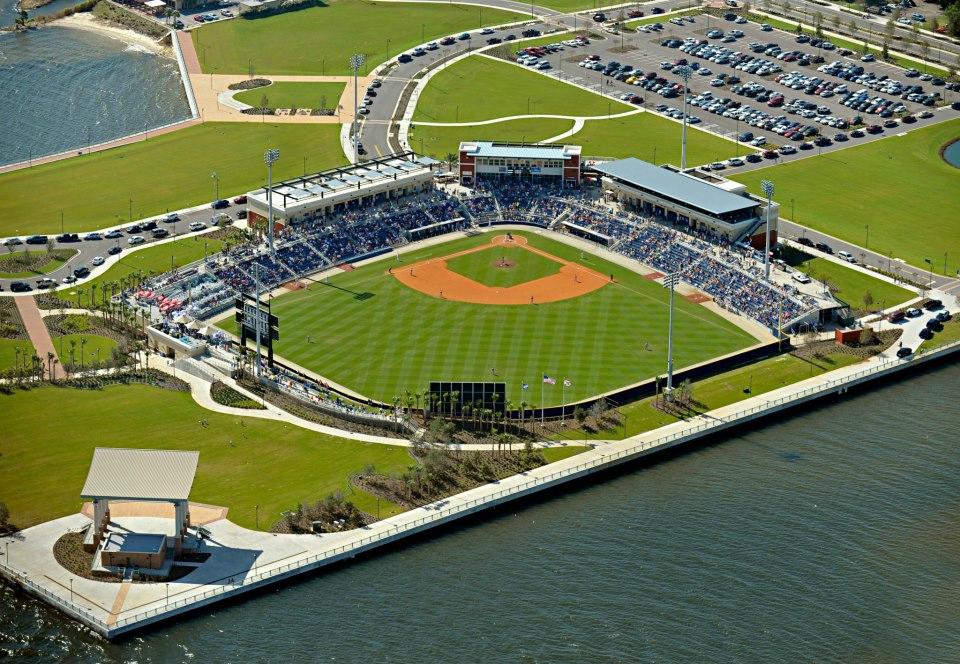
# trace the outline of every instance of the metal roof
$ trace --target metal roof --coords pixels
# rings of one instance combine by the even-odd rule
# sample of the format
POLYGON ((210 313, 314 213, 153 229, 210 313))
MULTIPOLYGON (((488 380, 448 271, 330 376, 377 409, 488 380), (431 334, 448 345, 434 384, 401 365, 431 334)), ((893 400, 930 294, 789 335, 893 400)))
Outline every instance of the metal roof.
POLYGON ((525 145, 502 143, 497 143, 486 141, 478 141, 474 142, 465 142, 461 145, 461 149, 471 156, 538 159, 555 159, 562 160, 574 154, 579 154, 579 146, 549 145, 525 145))
POLYGON ((595 170, 634 185, 665 196, 717 215, 755 207, 759 204, 756 200, 732 193, 693 177, 662 168, 636 158, 628 158, 596 165, 595 170))
POLYGON ((187 451, 110 448, 96 448, 87 478, 81 493, 82 498, 136 499, 147 500, 187 500, 197 467, 199 452, 187 451))

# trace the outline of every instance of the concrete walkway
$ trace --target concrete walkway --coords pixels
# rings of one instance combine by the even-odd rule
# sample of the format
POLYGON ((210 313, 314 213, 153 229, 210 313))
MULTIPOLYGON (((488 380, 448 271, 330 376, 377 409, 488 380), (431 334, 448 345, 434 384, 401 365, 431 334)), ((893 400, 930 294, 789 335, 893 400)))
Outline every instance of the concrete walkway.
POLYGON ((417 126, 462 127, 488 125, 515 120, 532 119, 564 119, 583 122, 590 120, 600 120, 615 119, 643 113, 645 109, 635 108, 609 115, 591 116, 561 115, 553 114, 530 114, 506 116, 485 120, 469 122, 460 122, 454 123, 442 122, 413 121, 417 126))
POLYGON ((51 337, 43 319, 34 297, 28 296, 22 296, 14 298, 21 320, 39 358, 44 367, 51 367, 47 359, 51 353, 56 360, 52 365, 53 379, 60 379, 65 375, 51 337))
MULTIPOLYGON (((90 520, 80 513, 28 528, 13 538, 4 538, 5 551, 10 552, 1 569, 33 592, 105 634, 111 635, 257 588, 338 561, 346 561, 363 552, 497 505, 589 476, 597 471, 647 456, 831 394, 843 394, 852 386, 893 375, 927 358, 900 360, 877 356, 868 361, 829 372, 706 413, 588 451, 520 475, 511 476, 350 531, 319 535, 275 535, 244 529, 224 519, 208 524, 210 560, 195 571, 173 583, 132 584, 121 597, 119 585, 75 577, 59 565, 52 555, 52 545, 63 533, 87 526, 90 520)), ((960 344, 953 344, 926 357, 936 357, 960 350, 960 344)))

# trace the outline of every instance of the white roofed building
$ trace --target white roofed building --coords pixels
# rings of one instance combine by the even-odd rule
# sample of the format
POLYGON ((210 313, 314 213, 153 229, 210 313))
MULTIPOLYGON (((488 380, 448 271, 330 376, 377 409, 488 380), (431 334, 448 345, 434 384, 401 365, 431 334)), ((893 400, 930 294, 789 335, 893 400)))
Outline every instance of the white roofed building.
POLYGON ((459 146, 459 177, 461 185, 472 186, 482 179, 524 179, 553 180, 566 186, 578 186, 580 182, 581 162, 581 147, 576 145, 506 143, 483 141, 464 141, 459 146))

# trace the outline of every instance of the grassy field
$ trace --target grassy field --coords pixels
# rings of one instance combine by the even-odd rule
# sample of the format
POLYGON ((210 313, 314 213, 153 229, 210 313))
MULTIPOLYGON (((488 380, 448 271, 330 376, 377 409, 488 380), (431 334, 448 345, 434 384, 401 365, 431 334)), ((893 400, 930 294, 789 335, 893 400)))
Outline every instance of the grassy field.
POLYGON ((94 334, 68 334, 64 335, 51 337, 55 348, 60 358, 60 362, 73 365, 87 367, 93 363, 104 363, 110 360, 112 352, 117 346, 116 342, 112 339, 94 334))
MULTIPOLYGON (((860 359, 851 354, 835 353, 821 359, 807 360, 788 354, 771 358, 693 383, 693 399, 703 405, 699 410, 705 411, 728 405, 802 380, 838 368, 856 363, 860 359)), ((575 437, 587 439, 621 439, 677 422, 677 418, 654 407, 654 397, 632 403, 620 409, 624 419, 620 427, 591 434, 571 433, 575 437)))
MULTIPOLYGON (((509 400, 539 402, 541 373, 573 381, 563 396, 561 385, 546 386, 545 402, 559 404, 565 395, 568 402, 665 372, 668 291, 626 268, 605 261, 558 242, 522 232, 532 245, 607 274, 614 274, 617 281, 583 297, 543 305, 498 306, 476 305, 442 300, 409 289, 385 272, 396 261, 393 257, 333 277, 331 285, 313 284, 307 289, 275 298, 274 309, 283 331, 276 350, 279 355, 371 397, 389 401, 407 391, 425 390, 430 380, 491 380, 494 368, 497 380, 505 382, 509 400), (521 382, 528 381, 532 389, 521 392, 521 382)), ((676 366, 685 366, 753 344, 753 339, 731 323, 679 297, 675 317, 676 366)), ((490 242, 487 234, 422 249, 402 257, 410 263, 490 242)), ((226 321, 223 326, 232 331, 234 323, 226 321)))
MULTIPOLYGON (((668 163, 679 165, 680 161, 682 125, 650 112, 620 118, 587 121, 581 131, 563 140, 567 143, 583 145, 583 154, 619 158, 634 156, 657 164, 668 163)), ((687 140, 687 162, 689 166, 721 160, 734 156, 737 144, 688 125, 687 140)), ((741 145, 740 151, 743 155, 745 151, 741 145)))
POLYGON ((29 340, 0 338, 0 370, 12 369, 16 367, 17 361, 17 357, 16 348, 26 355, 21 354, 20 359, 21 366, 25 365, 23 357, 26 357, 26 366, 30 366, 30 358, 35 352, 33 345, 29 340))
POLYGON ((598 116, 623 112, 633 107, 622 103, 606 99, 601 96, 524 69, 514 64, 474 55, 443 69, 431 79, 419 99, 413 121, 448 122, 472 122, 519 115, 549 114, 553 115, 598 116))
POLYGON ((287 108, 336 109, 346 84, 341 82, 308 83, 304 82, 274 82, 270 85, 245 91, 233 96, 238 101, 256 107, 261 107, 261 101, 265 96, 268 101, 265 108, 287 108))
MULTIPOLYGON (((6 429, 0 445, 0 474, 7 479, 0 490, 0 499, 7 503, 16 524, 26 526, 77 511, 80 505, 79 495, 95 446, 198 450, 201 458, 190 499, 229 507, 229 519, 248 528, 255 527, 255 505, 260 505, 260 528, 266 529, 280 518, 280 511, 295 508, 298 502, 314 501, 337 489, 343 491, 362 509, 376 514, 376 498, 350 488, 348 478, 371 463, 383 473, 400 473, 412 462, 405 448, 343 440, 271 421, 215 414, 199 407, 188 393, 174 392, 147 386, 113 386, 100 391, 47 387, 0 397, 0 416, 6 429), (208 427, 199 425, 206 418, 208 427)), ((381 500, 381 516, 399 512, 398 508, 381 500)))
POLYGON ((267 177, 262 157, 266 147, 279 147, 282 156, 274 168, 274 181, 303 173, 305 156, 307 171, 315 171, 347 163, 339 143, 339 125, 323 125, 244 123, 205 123, 121 147, 10 172, 0 176, 0 236, 59 232, 62 210, 65 231, 92 230, 128 221, 130 212, 137 219, 211 201, 215 193, 211 173, 218 173, 220 194, 224 196, 245 192, 262 185, 267 177))
POLYGON ((834 286, 836 296, 849 304, 855 309, 885 308, 896 305, 916 297, 915 293, 870 275, 823 258, 815 258, 797 251, 794 259, 785 259, 788 263, 817 280, 834 286), (865 296, 869 292, 869 299, 865 296))
POLYGON ((775 197, 781 204, 781 214, 785 216, 791 208, 786 202, 794 201, 796 222, 863 246, 869 224, 869 250, 901 258, 924 271, 924 258, 931 258, 936 272, 941 272, 946 254, 948 274, 953 274, 960 265, 960 227, 955 221, 960 218, 960 170, 947 164, 939 155, 939 147, 960 135, 960 118, 908 132, 905 136, 894 136, 831 153, 731 176, 759 194, 760 179, 772 179, 777 189, 775 197))
POLYGON ((45 274, 60 267, 78 252, 71 249, 51 250, 42 249, 38 251, 26 252, 17 252, 0 255, 0 278, 12 278, 31 277, 45 274))
POLYGON ((119 289, 124 278, 138 273, 144 276, 159 274, 203 258, 207 254, 217 253, 225 243, 216 239, 208 239, 201 235, 195 235, 186 238, 134 251, 127 250, 121 254, 122 258, 102 275, 86 283, 57 291, 58 297, 76 304, 78 292, 81 307, 89 304, 91 296, 100 301, 103 287, 114 285, 119 289))
POLYGON ((558 273, 561 264, 546 257, 515 247, 502 246, 468 254, 445 261, 451 270, 485 285, 496 287, 509 287, 558 273), (495 265, 502 258, 515 264, 512 268, 506 269, 495 265))
POLYGON ((921 350, 932 350, 948 344, 960 341, 960 317, 954 315, 951 319, 943 323, 943 329, 935 333, 933 339, 924 341, 921 346, 921 350))
POLYGON ((562 119, 519 119, 490 124, 447 127, 441 126, 411 125, 410 140, 411 147, 421 153, 443 160, 450 154, 457 155, 460 141, 471 140, 483 140, 517 142, 535 142, 542 141, 561 134, 573 127, 573 121, 562 119))
POLYGON ((527 19, 528 15, 480 7, 442 3, 380 3, 363 0, 328 0, 323 6, 293 11, 265 18, 218 21, 191 32, 203 72, 230 74, 246 74, 251 66, 258 75, 345 75, 350 73, 349 58, 354 53, 365 54, 367 63, 363 73, 421 43, 447 35, 527 19))

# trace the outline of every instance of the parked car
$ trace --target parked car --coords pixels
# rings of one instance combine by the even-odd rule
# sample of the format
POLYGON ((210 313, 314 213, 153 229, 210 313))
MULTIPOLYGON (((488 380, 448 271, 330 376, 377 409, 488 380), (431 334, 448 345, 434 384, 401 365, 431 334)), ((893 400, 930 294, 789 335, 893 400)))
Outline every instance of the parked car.
POLYGON ((13 292, 27 292, 32 290, 32 287, 28 283, 21 281, 15 281, 10 284, 10 290, 13 292))
POLYGON ((104 238, 109 239, 115 239, 119 238, 123 236, 123 232, 118 229, 113 229, 104 234, 104 238))
POLYGON ((122 248, 118 245, 111 247, 108 251, 108 255, 114 255, 118 254, 122 252, 122 248))
POLYGON ((899 358, 905 358, 911 356, 913 353, 912 349, 908 347, 902 347, 897 350, 896 356, 899 358))
POLYGON ((25 242, 28 244, 38 245, 41 244, 47 244, 48 240, 47 236, 43 235, 34 235, 28 237, 25 242))
POLYGON ((93 232, 85 235, 83 239, 86 241, 99 241, 103 239, 103 235, 97 232, 93 232))
POLYGON ((95 267, 96 267, 104 264, 105 260, 104 257, 100 256, 96 256, 92 259, 91 264, 95 267))
POLYGON ((12 237, 7 239, 3 242, 4 246, 14 246, 23 244, 23 242, 20 238, 16 237, 12 237))
POLYGON ((145 237, 138 235, 133 235, 128 240, 129 245, 137 245, 145 242, 145 237))
POLYGON ((194 232, 202 230, 206 228, 206 225, 202 222, 198 221, 194 221, 189 224, 189 229, 194 232))
POLYGON ((169 231, 164 228, 157 228, 152 231, 151 234, 153 238, 158 239, 167 237, 170 235, 169 231))
POLYGON ((842 250, 837 253, 838 258, 849 263, 856 263, 856 261, 851 253, 844 250, 842 250))
POLYGON ((909 308, 905 311, 905 315, 909 318, 914 318, 922 316, 922 311, 917 308, 913 307, 909 308))
POLYGON ((814 246, 818 250, 828 254, 832 254, 834 253, 831 247, 827 244, 823 242, 816 242, 814 246))
POLYGON ((213 202, 210 206, 214 209, 222 209, 226 208, 230 206, 230 202, 225 199, 221 199, 213 202))

